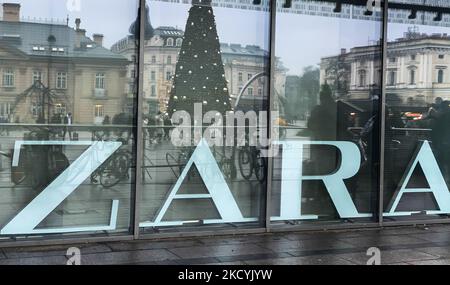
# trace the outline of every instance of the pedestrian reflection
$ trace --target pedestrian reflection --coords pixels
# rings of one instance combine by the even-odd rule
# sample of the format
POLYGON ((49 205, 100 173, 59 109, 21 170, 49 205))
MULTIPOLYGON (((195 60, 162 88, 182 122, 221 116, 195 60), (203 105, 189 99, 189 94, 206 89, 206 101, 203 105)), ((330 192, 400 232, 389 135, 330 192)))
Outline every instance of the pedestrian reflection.
POLYGON ((449 108, 450 101, 444 101, 438 97, 433 105, 430 109, 428 114, 430 119, 431 129, 431 137, 434 150, 436 156, 442 172, 446 180, 449 181, 450 177, 450 132, 449 128, 450 124, 450 106, 449 108))

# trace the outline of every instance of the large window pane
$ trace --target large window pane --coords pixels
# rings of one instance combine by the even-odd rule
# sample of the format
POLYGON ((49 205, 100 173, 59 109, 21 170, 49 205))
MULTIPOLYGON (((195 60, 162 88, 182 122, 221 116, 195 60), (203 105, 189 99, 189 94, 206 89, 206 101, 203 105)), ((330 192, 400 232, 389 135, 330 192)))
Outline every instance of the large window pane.
POLYGON ((237 227, 259 226, 261 203, 265 189, 266 160, 260 154, 258 144, 237 146, 238 129, 243 131, 241 141, 249 141, 249 137, 255 136, 244 126, 255 127, 259 114, 267 107, 268 89, 269 47, 269 13, 266 5, 255 5, 250 1, 237 5, 231 1, 194 0, 190 1, 147 1, 149 16, 146 27, 143 110, 144 121, 143 194, 140 203, 140 222, 144 232, 171 230, 175 227, 184 226, 184 230, 216 227, 233 229, 237 227), (228 124, 226 116, 241 114, 243 121, 233 120, 228 124))
POLYGON ((438 5, 445 5, 442 1, 392 1, 392 3, 404 3, 403 9, 390 9, 388 18, 392 19, 388 26, 388 59, 386 73, 396 75, 391 77, 386 92, 386 138, 384 196, 384 221, 396 221, 443 218, 450 212, 448 183, 450 178, 449 155, 449 130, 450 80, 448 70, 450 54, 450 34, 449 15, 423 11, 438 5), (405 4, 422 4, 422 9, 412 12, 405 4))
POLYGON ((1 236, 60 234, 105 234, 128 233, 130 226, 130 199, 134 186, 132 182, 133 173, 134 117, 133 108, 136 90, 127 88, 133 85, 134 79, 126 76, 132 66, 131 59, 136 54, 136 43, 135 39, 126 57, 110 48, 129 34, 128 28, 137 17, 138 1, 120 0, 61 1, 57 0, 20 0, 2 4, 3 17, 0 23, 0 60, 1 84, 0 89, 1 171, 0 218, 1 236))
POLYGON ((366 6, 342 5, 328 1, 307 1, 299 0, 285 6, 278 2, 276 34, 276 69, 274 73, 274 95, 272 109, 278 111, 280 118, 272 124, 278 129, 279 141, 275 147, 272 190, 272 225, 312 224, 322 221, 342 223, 350 220, 356 222, 373 222, 376 211, 377 191, 378 111, 381 75, 381 13, 379 8, 368 14, 366 6))

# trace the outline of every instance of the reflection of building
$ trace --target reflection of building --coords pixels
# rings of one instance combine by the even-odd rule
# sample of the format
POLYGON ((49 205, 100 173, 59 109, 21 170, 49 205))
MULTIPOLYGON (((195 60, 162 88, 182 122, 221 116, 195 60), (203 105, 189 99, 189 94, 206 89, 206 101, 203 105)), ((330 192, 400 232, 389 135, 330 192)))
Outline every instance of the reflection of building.
POLYGON ((86 31, 80 28, 81 21, 77 18, 75 30, 66 24, 24 22, 20 20, 20 4, 5 4, 3 6, 3 19, 0 23, 0 69, 1 73, 0 90, 0 116, 18 122, 35 122, 41 113, 43 104, 40 98, 29 97, 23 92, 39 81, 51 90, 57 98, 49 108, 45 102, 46 117, 48 117, 47 110, 50 109, 50 116, 58 112, 72 112, 75 123, 101 123, 105 115, 113 116, 121 112, 124 98, 125 68, 128 63, 124 57, 113 53, 102 46, 103 35, 93 34, 93 41, 86 36, 86 31))
MULTIPOLYGON (((145 101, 144 114, 149 112, 156 113, 159 105, 163 112, 165 110, 161 107, 164 107, 169 97, 172 84, 172 77, 175 71, 178 54, 182 43, 183 31, 177 29, 172 27, 159 27, 154 30, 154 36, 150 39, 145 41, 144 52, 144 82, 143 93, 145 101)), ((135 62, 135 51, 136 47, 134 37, 130 35, 112 46, 112 51, 122 55, 126 57, 133 62, 135 62)), ((137 65, 134 63, 128 66, 128 80, 129 84, 127 88, 127 92, 132 94, 135 89, 134 80, 137 70, 137 65)))
POLYGON ((238 105, 238 109, 249 109, 256 110, 262 107, 263 99, 267 99, 267 93, 269 85, 268 77, 264 75, 261 76, 256 79, 244 90, 243 89, 252 78, 257 75, 266 72, 269 65, 269 53, 258 46, 242 46, 239 44, 221 44, 222 58, 225 70, 225 75, 228 82, 228 89, 234 105, 238 95, 243 93, 238 105))
MULTIPOLYGON (((388 60, 386 68, 387 100, 392 104, 398 105, 411 104, 418 106, 433 102, 436 97, 442 97, 450 100, 450 36, 443 34, 426 35, 418 33, 411 29, 404 37, 388 43, 388 60)), ((321 84, 327 80, 328 83, 335 81, 335 77, 325 71, 338 59, 344 65, 350 66, 347 71, 348 85, 348 96, 352 99, 361 99, 366 98, 371 94, 370 90, 376 90, 379 85, 381 72, 380 63, 380 46, 366 46, 353 48, 350 52, 334 57, 323 58, 321 65, 321 84)))
POLYGON ((336 98, 350 97, 353 99, 365 99, 379 90, 381 71, 380 46, 357 47, 353 48, 348 52, 342 48, 340 55, 322 58, 320 66, 320 85, 327 83, 331 88, 336 98))
MULTIPOLYGON (((144 96, 146 103, 144 106, 144 113, 155 113, 159 111, 165 112, 166 104, 169 97, 172 86, 172 77, 175 71, 178 56, 184 35, 184 31, 171 27, 159 27, 155 29, 154 35, 151 39, 146 41, 144 57, 145 58, 144 81, 144 96)), ((254 76, 267 70, 269 66, 269 53, 258 46, 242 46, 238 44, 221 44, 222 59, 224 64, 225 74, 230 92, 230 95, 234 100, 248 81, 254 76)), ((243 104, 258 105, 262 104, 263 97, 267 97, 268 81, 266 76, 261 76, 253 81, 244 92, 242 99, 243 104)), ((113 45, 111 50, 126 57, 131 60, 133 59, 135 48, 134 36, 129 36, 113 45)), ((136 66, 134 64, 129 66, 128 76, 130 85, 127 89, 132 90, 135 88, 133 79, 136 71, 136 66)), ((278 89, 283 91, 285 73, 284 68, 282 73, 277 74, 278 89)))

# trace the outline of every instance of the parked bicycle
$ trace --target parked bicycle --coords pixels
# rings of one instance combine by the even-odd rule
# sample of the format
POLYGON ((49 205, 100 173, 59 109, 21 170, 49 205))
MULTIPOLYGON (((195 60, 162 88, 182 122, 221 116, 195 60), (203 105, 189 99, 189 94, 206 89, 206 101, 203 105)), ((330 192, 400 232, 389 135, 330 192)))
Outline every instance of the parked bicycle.
POLYGON ((266 178, 266 169, 267 163, 265 158, 261 156, 261 152, 254 146, 246 146, 238 148, 238 157, 239 169, 242 176, 245 180, 250 180, 254 174, 258 181, 264 182, 266 178))
MULTIPOLYGON (((195 147, 184 147, 178 152, 177 156, 170 153, 166 153, 166 161, 168 166, 177 177, 181 174, 192 155, 195 150, 195 147), (174 169, 178 168, 178 172, 179 173, 174 169)), ((226 178, 231 179, 236 177, 236 170, 232 155, 228 156, 224 147, 221 151, 217 147, 213 146, 212 151, 213 156, 215 157, 222 172, 226 178)), ((191 176, 195 176, 195 172, 194 174, 191 176)))
MULTIPOLYGON (((94 172, 91 176, 91 182, 95 183, 99 182, 104 188, 109 188, 113 187, 123 180, 130 180, 130 170, 133 166, 133 157, 132 152, 126 149, 122 148, 117 151, 109 158, 98 168, 94 172)), ((127 142, 123 139, 118 139, 118 141, 122 141, 122 145, 127 145, 127 142)))
POLYGON ((12 165, 14 149, 9 152, 0 151, 0 155, 10 159, 11 170, 10 174, 11 182, 17 186, 18 185, 27 184, 34 189, 41 187, 50 183, 66 169, 70 165, 69 161, 58 146, 24 146, 24 148, 21 152, 17 167, 12 165))

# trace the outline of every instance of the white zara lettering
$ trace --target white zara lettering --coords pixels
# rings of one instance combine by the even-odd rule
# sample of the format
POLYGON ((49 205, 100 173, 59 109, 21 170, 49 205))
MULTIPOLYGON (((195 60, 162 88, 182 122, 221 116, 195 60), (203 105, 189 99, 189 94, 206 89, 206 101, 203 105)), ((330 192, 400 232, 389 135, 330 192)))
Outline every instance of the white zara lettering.
MULTIPOLYGON (((371 217, 370 213, 359 213, 343 180, 356 176, 360 168, 360 151, 354 143, 343 141, 319 141, 313 142, 288 140, 274 143, 282 146, 282 161, 280 215, 271 217, 271 220, 291 220, 318 219, 318 215, 303 215, 301 210, 302 190, 302 182, 309 180, 319 180, 323 182, 338 213, 341 218, 371 217), (306 145, 323 145, 335 147, 340 153, 340 164, 332 173, 324 175, 303 175, 303 150, 306 145)), ((115 230, 118 208, 118 201, 114 200, 112 205, 110 225, 64 228, 36 229, 40 222, 46 217, 121 146, 121 142, 100 142, 18 141, 15 146, 15 153, 13 159, 13 166, 18 164, 21 145, 26 144, 51 145, 55 144, 66 145, 73 144, 90 146, 87 150, 7 224, 0 231, 0 235, 35 234, 75 232, 106 230, 115 230)), ((169 192, 168 197, 154 220, 140 223, 140 227, 171 226, 180 226, 193 221, 164 221, 164 217, 172 202, 177 199, 211 199, 215 205, 221 217, 217 219, 205 219, 200 221, 206 224, 250 222, 258 219, 244 217, 205 139, 201 139, 174 186, 169 192), (195 165, 208 191, 208 194, 177 194, 189 171, 195 165)), ((417 154, 413 157, 386 212, 383 216, 398 216, 410 215, 418 211, 396 211, 400 201, 404 193, 432 193, 440 210, 427 211, 427 214, 450 214, 450 193, 428 141, 424 141, 418 148, 417 154), (414 170, 420 164, 425 177, 429 184, 429 188, 406 188, 414 170)))
MULTIPOLYGON (((316 215, 301 215, 301 197, 302 181, 309 180, 322 180, 340 217, 345 218, 372 217, 372 214, 358 212, 354 204, 344 183, 344 179, 350 178, 358 173, 360 166, 360 151, 354 143, 341 141, 325 142, 282 141, 277 143, 283 146, 283 152, 281 194, 280 216, 270 218, 273 220, 290 220, 317 219, 316 215), (316 176, 304 176, 302 167, 303 157, 303 149, 304 145, 327 145, 336 147, 341 153, 341 160, 340 167, 332 173, 328 175, 316 176)), ((428 214, 450 214, 450 194, 444 178, 428 141, 424 141, 418 148, 418 150, 412 159, 390 203, 388 212, 382 214, 385 216, 402 216, 411 215, 421 211, 396 211, 398 205, 404 193, 432 193, 440 210, 430 210, 425 212, 428 214), (406 188, 417 165, 421 166, 425 177, 429 185, 429 188, 406 188)))
POLYGON ((409 164, 403 178, 400 180, 399 185, 388 207, 389 211, 382 216, 402 216, 411 215, 415 213, 419 213, 421 211, 401 211, 397 212, 396 210, 404 193, 432 193, 440 210, 426 211, 427 214, 450 214, 450 194, 444 178, 428 141, 424 141, 418 148, 416 153, 409 164), (418 165, 420 165, 430 188, 406 188, 414 171, 418 165))
POLYGON ((301 215, 302 182, 308 180, 322 180, 341 218, 371 217, 373 214, 359 213, 345 185, 344 180, 354 176, 359 172, 361 158, 359 149, 354 143, 343 141, 315 141, 311 142, 305 141, 288 140, 274 143, 283 147, 282 156, 281 200, 280 211, 280 216, 270 218, 273 220, 291 220, 318 219, 317 215, 301 215), (341 154, 341 160, 340 165, 332 174, 309 176, 303 175, 303 150, 305 145, 325 145, 332 146, 339 150, 341 154))
POLYGON ((1 235, 37 234, 60 233, 91 231, 100 231, 115 230, 119 204, 119 200, 113 200, 109 225, 51 228, 35 229, 46 217, 87 179, 90 175, 112 155, 122 144, 121 142, 87 141, 16 141, 14 149, 13 166, 18 166, 20 151, 22 145, 87 145, 90 147, 84 152, 78 158, 23 209, 7 224, 0 231, 1 235))
MULTIPOLYGON (((271 217, 271 221, 282 220, 311 220, 318 219, 318 215, 303 215, 301 210, 302 190, 302 182, 309 180, 322 180, 338 213, 341 218, 352 218, 371 217, 372 213, 359 213, 343 180, 356 176, 360 168, 361 154, 356 144, 346 141, 315 141, 315 142, 287 140, 273 143, 282 146, 282 164, 280 210, 280 215, 271 217), (340 164, 332 173, 325 175, 303 175, 303 150, 306 145, 323 145, 335 147, 340 153, 340 164)), ((203 199, 208 198, 213 200, 222 218, 218 219, 201 220, 206 224, 256 221, 256 218, 244 218, 207 144, 206 140, 202 139, 183 171, 157 216, 155 220, 141 223, 140 227, 171 226, 182 225, 188 221, 163 221, 163 217, 173 200, 178 199, 203 199), (181 195, 177 193, 193 164, 195 164, 210 194, 187 194, 181 195)), ((387 216, 400 215, 409 215, 415 212, 394 212, 403 193, 433 192, 441 211, 430 211, 426 213, 450 213, 450 195, 430 146, 428 142, 424 142, 417 155, 413 159, 411 163, 412 168, 408 170, 400 185, 389 212, 383 214, 387 216), (405 189, 416 164, 422 166, 426 178, 429 182, 431 189, 405 189)))
POLYGON ((237 204, 213 155, 207 143, 206 139, 201 139, 199 143, 183 170, 175 185, 170 191, 166 200, 153 221, 149 221, 140 223, 140 227, 171 226, 179 226, 192 221, 163 221, 164 216, 172 202, 177 199, 211 199, 215 205, 221 218, 219 219, 206 219, 201 222, 205 224, 231 223, 255 221, 258 219, 252 218, 244 218, 237 204), (187 176, 190 170, 193 165, 195 165, 201 178, 202 178, 206 188, 210 192, 207 194, 177 194, 183 182, 187 176))

